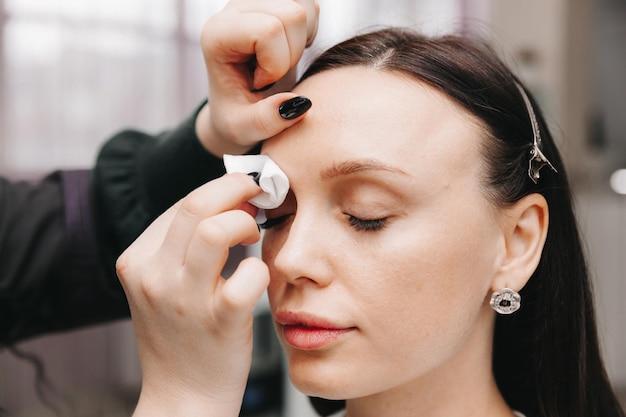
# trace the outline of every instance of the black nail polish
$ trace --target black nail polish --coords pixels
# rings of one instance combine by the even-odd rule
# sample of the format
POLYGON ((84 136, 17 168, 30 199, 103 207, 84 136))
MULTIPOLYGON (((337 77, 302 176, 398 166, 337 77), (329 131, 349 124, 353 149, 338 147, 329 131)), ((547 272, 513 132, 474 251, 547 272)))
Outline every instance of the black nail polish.
POLYGON ((256 172, 251 172, 247 174, 249 176, 254 180, 257 185, 259 185, 260 177, 260 173, 256 172))
POLYGON ((258 89, 252 88, 249 90, 252 92, 263 92, 268 90, 272 88, 276 83, 271 83, 267 85, 258 89))
POLYGON ((300 116, 312 107, 312 102, 307 98, 302 96, 298 96, 293 98, 282 103, 279 107, 279 113, 282 118, 287 120, 291 120, 300 116))

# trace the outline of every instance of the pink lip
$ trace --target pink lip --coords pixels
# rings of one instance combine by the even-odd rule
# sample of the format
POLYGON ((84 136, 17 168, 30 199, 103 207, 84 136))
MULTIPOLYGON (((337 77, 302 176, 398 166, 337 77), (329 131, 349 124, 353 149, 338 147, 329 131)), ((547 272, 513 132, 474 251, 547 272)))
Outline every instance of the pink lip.
POLYGON ((277 312, 275 316, 276 321, 281 325, 285 341, 294 348, 304 350, 312 350, 319 349, 338 339, 343 335, 356 329, 355 327, 347 327, 335 324, 325 319, 314 316, 306 313, 284 312, 277 312))

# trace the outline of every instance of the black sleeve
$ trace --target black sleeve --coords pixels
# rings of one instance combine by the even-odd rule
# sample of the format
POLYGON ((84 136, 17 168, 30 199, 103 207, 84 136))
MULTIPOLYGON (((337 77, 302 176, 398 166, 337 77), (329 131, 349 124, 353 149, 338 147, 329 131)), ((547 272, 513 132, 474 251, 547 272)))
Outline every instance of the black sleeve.
POLYGON ((63 222, 63 201, 59 177, 50 177, 40 184, 12 183, 0 177, 0 346, 15 341, 23 331, 32 307, 38 298, 32 293, 38 292, 42 283, 39 277, 51 271, 60 257, 65 237, 63 222))
POLYGON ((113 269, 115 260, 141 233, 152 221, 168 208, 195 188, 224 174, 225 170, 222 159, 211 154, 204 149, 195 133, 195 120, 200 107, 192 116, 173 130, 164 132, 154 136, 135 130, 127 130, 119 133, 106 143, 100 152, 94 172, 95 209, 101 254, 109 270, 107 276, 114 278, 117 286, 117 280, 113 269))
POLYGON ((31 336, 127 316, 127 306, 118 294, 110 292, 105 286, 90 218, 89 171, 67 171, 53 174, 38 183, 19 182, 15 183, 0 178, 0 345, 13 344, 31 336))
POLYGON ((224 174, 223 161, 204 150, 195 133, 195 113, 175 129, 154 136, 134 130, 122 131, 111 138, 100 151, 94 171, 64 171, 56 173, 37 183, 13 183, 0 178, 0 344, 14 343, 29 337, 129 317, 127 302, 113 268, 119 255, 160 213, 196 187, 224 174))

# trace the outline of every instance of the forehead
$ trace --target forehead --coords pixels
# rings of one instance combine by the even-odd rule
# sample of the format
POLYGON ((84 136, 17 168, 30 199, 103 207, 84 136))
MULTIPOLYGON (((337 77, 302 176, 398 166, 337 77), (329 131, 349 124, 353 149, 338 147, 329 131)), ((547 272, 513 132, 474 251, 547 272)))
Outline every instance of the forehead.
POLYGON ((394 166, 417 177, 432 176, 438 172, 445 173, 440 179, 447 181, 456 175, 468 176, 476 171, 480 161, 479 153, 482 130, 478 122, 455 103, 439 92, 425 84, 399 74, 362 67, 345 67, 314 75, 297 86, 294 92, 309 97, 314 104, 302 121, 266 142, 263 147, 263 152, 269 155, 288 173, 312 164, 337 163, 347 160, 376 158, 390 166, 394 166))

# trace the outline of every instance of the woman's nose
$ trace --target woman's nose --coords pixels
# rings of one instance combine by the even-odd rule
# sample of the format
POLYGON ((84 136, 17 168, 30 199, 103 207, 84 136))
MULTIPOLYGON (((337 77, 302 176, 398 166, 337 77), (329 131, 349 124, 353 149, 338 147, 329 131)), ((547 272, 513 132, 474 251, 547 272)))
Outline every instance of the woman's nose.
POLYGON ((331 253, 333 250, 331 233, 327 232, 329 226, 322 222, 314 219, 296 215, 289 228, 285 231, 282 239, 273 243, 276 247, 272 249, 273 255, 273 261, 269 268, 274 269, 273 273, 279 278, 291 284, 297 285, 307 283, 314 283, 320 286, 327 286, 332 280, 332 273, 333 265, 331 253))

